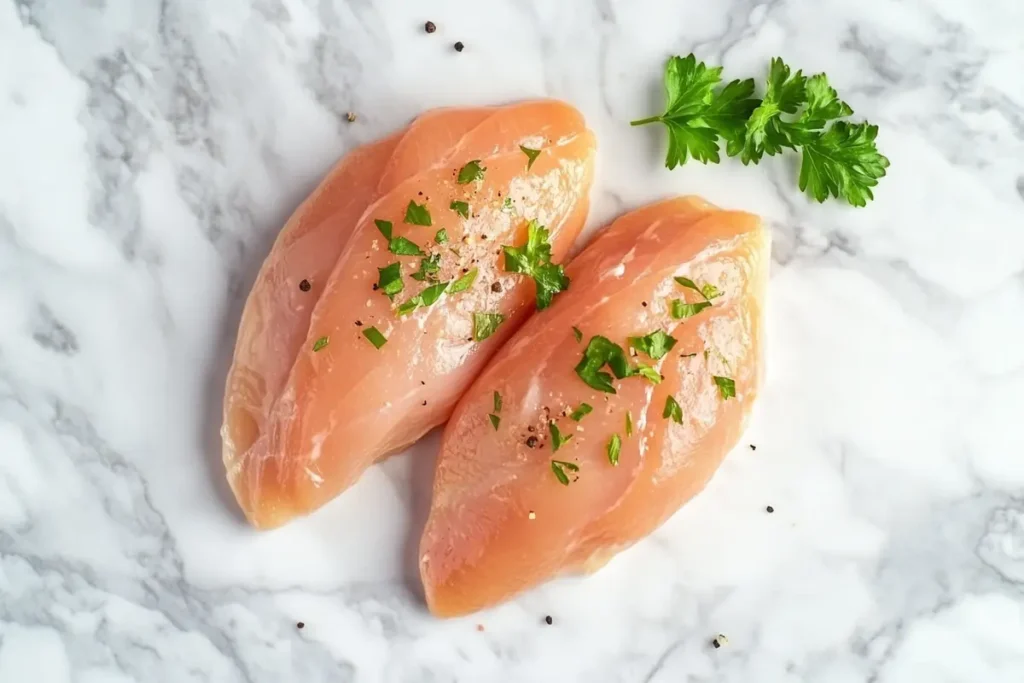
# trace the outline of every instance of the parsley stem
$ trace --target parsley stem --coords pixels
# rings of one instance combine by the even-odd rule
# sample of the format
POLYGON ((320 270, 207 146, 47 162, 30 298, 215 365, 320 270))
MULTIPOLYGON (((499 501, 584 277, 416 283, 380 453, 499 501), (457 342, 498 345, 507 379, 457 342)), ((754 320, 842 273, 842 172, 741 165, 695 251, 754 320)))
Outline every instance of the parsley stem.
POLYGON ((631 121, 630 124, 632 126, 637 126, 644 125, 662 120, 662 115, 657 115, 642 119, 631 121))

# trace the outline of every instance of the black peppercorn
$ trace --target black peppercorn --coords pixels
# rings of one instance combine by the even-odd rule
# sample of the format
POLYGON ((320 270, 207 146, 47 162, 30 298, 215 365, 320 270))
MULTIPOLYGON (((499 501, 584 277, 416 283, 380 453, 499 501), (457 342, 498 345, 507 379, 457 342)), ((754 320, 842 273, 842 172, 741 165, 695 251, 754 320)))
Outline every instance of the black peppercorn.
POLYGON ((311 287, 311 283, 306 279, 302 279, 299 284, 300 291, 306 292, 310 291, 311 287))
POLYGON ((426 21, 424 28, 427 33, 434 33, 436 30, 436 25, 431 21, 426 21))
POLYGON ((454 43, 454 48, 457 52, 461 52, 463 51, 465 46, 464 45, 461 41, 454 43))
POLYGON ((552 616, 548 615, 546 616, 545 616, 544 620, 547 625, 551 625, 553 624, 553 620, 552 616))

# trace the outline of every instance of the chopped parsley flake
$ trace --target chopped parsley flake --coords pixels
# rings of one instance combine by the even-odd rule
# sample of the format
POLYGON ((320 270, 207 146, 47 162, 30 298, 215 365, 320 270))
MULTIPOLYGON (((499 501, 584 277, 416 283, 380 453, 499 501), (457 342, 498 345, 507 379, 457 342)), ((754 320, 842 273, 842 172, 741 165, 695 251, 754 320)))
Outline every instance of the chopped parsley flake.
POLYGON ((541 152, 541 150, 528 148, 520 144, 520 150, 527 156, 528 160, 527 166, 527 170, 530 170, 535 161, 541 152))
POLYGON ((495 413, 500 413, 502 409, 502 396, 498 391, 494 391, 493 396, 493 405, 495 413))
POLYGON ((551 246, 548 242, 549 230, 532 220, 528 223, 527 242, 523 247, 504 246, 505 262, 505 271, 510 272, 522 273, 534 279, 536 286, 536 304, 539 311, 549 306, 554 295, 567 289, 569 285, 569 278, 565 275, 563 265, 551 263, 551 246))
POLYGON ((434 240, 436 244, 446 244, 448 241, 448 236, 446 230, 443 228, 436 231, 434 240))
POLYGON ((551 443, 553 452, 557 452, 562 446, 574 437, 571 435, 563 436, 555 422, 549 422, 549 429, 552 441, 551 443))
POLYGON ((612 376, 601 369, 607 364, 618 380, 629 376, 631 369, 622 347, 603 336, 598 335, 591 338, 575 371, 580 378, 591 387, 603 392, 615 394, 616 391, 612 384, 612 376))
POLYGON ((709 301, 705 301, 694 303, 685 303, 679 299, 673 299, 671 303, 671 314, 672 318, 679 320, 685 319, 693 316, 712 305, 709 301))
POLYGON ((693 290, 700 294, 707 301, 721 295, 720 291, 714 285, 707 283, 702 286, 698 286, 693 280, 680 276, 673 279, 682 286, 693 290))
POLYGON ((399 262, 395 262, 383 268, 379 268, 378 290, 393 300, 395 295, 404 290, 404 284, 401 275, 401 268, 399 262))
POLYGON ((622 442, 621 437, 617 434, 613 434, 607 445, 607 453, 608 459, 611 465, 616 466, 618 465, 622 442))
POLYGON ((581 331, 578 327, 574 326, 572 328, 576 341, 579 342, 583 339, 583 335, 581 331))
POLYGON ((402 304, 396 310, 399 316, 404 315, 411 312, 419 307, 428 307, 434 304, 446 290, 448 286, 449 282, 440 282, 427 287, 418 294, 402 304))
POLYGON ((449 290, 449 294, 455 294, 469 289, 474 282, 478 274, 478 268, 473 268, 462 276, 453 282, 449 290))
POLYGON ((722 398, 726 400, 731 397, 736 397, 735 387, 735 383, 733 379, 727 377, 713 376, 713 380, 718 387, 722 398))
POLYGON ((423 226, 432 226, 431 216, 425 202, 422 206, 417 204, 411 199, 406 209, 405 222, 409 224, 423 226))
POLYGON ((482 341, 490 337, 505 320, 505 315, 498 313, 474 312, 473 317, 473 339, 476 341, 482 341))
POLYGON ((419 270, 410 276, 417 281, 436 281, 439 270, 440 258, 440 254, 435 254, 421 260, 419 270))
POLYGON ((470 207, 468 203, 464 201, 453 200, 450 204, 449 208, 464 218, 468 219, 470 215, 470 207))
POLYGON ((587 403, 583 402, 571 413, 570 418, 575 421, 578 422, 585 416, 593 411, 593 407, 587 403))
POLYGON ((322 336, 315 341, 312 348, 313 352, 317 352, 321 350, 326 347, 329 343, 329 336, 322 336))
POLYGON ((634 373, 644 377, 656 385, 660 383, 663 378, 659 372, 652 367, 642 363, 638 363, 634 373))
POLYGON ((471 160, 460 169, 457 180, 458 184, 463 185, 479 180, 483 180, 486 169, 480 165, 480 160, 471 160))
POLYGON ((389 242, 389 250, 392 254, 407 256, 424 256, 425 254, 418 245, 404 237, 392 237, 389 242))
POLYGON ((390 241, 392 237, 393 226, 392 222, 379 219, 375 219, 374 222, 376 226, 385 238, 390 241))
POLYGON ((675 339, 661 330, 657 330, 642 337, 630 337, 628 341, 633 348, 645 354, 653 360, 658 360, 667 354, 677 344, 675 339))
POLYGON ((574 473, 579 471, 579 466, 574 463, 565 461, 553 460, 551 462, 552 470, 559 482, 568 487, 570 483, 566 470, 574 473))
POLYGON ((667 395, 662 417, 665 418, 669 418, 682 425, 682 411, 681 407, 672 395, 667 395))
POLYGON ((366 339, 378 349, 379 349, 387 342, 387 338, 375 327, 369 327, 362 333, 366 339))
POLYGON ((497 431, 499 427, 501 419, 499 415, 493 414, 489 414, 488 416, 491 423, 495 431, 497 431))
POLYGON ((625 420, 625 429, 627 437, 632 435, 634 430, 633 426, 633 422, 631 412, 627 410, 625 420))

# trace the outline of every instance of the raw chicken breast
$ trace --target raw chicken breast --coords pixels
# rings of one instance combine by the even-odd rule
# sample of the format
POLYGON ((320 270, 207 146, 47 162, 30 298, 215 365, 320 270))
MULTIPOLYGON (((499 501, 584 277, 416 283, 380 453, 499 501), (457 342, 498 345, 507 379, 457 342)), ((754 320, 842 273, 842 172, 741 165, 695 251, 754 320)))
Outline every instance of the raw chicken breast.
POLYGON ((558 101, 537 101, 497 108, 433 111, 419 118, 406 131, 348 154, 289 221, 260 272, 244 310, 226 392, 222 433, 227 478, 247 518, 258 528, 274 527, 317 508, 351 485, 372 462, 404 448, 447 419, 457 399, 487 361, 534 307, 534 284, 523 275, 503 272, 499 257, 502 245, 519 245, 530 219, 547 226, 554 261, 566 254, 586 218, 596 143, 578 111, 558 101), (505 320, 487 339, 474 340, 474 313, 500 314, 505 320))
POLYGON ((762 372, 763 302, 769 263, 769 234, 754 215, 717 209, 697 198, 680 198, 651 205, 619 218, 567 267, 572 286, 546 310, 535 314, 499 352, 461 400, 445 430, 435 478, 432 505, 421 544, 420 570, 430 610, 440 616, 460 615, 493 605, 561 573, 591 571, 654 529, 702 489, 739 438, 759 388, 762 372))

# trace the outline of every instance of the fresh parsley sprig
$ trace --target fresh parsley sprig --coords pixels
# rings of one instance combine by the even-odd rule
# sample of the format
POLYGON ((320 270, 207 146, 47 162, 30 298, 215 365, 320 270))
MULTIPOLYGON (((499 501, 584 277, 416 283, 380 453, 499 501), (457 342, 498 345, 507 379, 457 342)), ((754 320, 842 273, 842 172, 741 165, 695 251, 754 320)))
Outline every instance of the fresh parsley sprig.
POLYGON ((527 243, 521 247, 504 246, 505 264, 505 271, 524 274, 532 278, 536 286, 536 306, 539 311, 549 307, 554 295, 567 289, 569 285, 569 279, 565 274, 563 265, 551 263, 551 246, 549 242, 549 231, 535 221, 530 221, 527 230, 527 243))
POLYGON ((708 67, 691 54, 686 57, 671 57, 665 68, 666 109, 663 114, 633 121, 632 126, 660 122, 668 128, 670 140, 665 164, 670 170, 684 163, 691 157, 703 163, 720 163, 720 140, 725 140, 727 156, 739 156, 744 164, 758 163, 764 155, 773 156, 787 149, 799 150, 802 155, 798 186, 820 203, 831 197, 840 198, 855 206, 865 206, 873 197, 872 189, 886 172, 889 162, 876 148, 877 127, 866 122, 854 123, 842 120, 853 114, 852 108, 840 99, 823 73, 807 77, 799 70, 794 73, 779 57, 771 60, 764 99, 753 98, 753 80, 734 80, 721 87, 721 67, 708 67))

